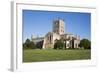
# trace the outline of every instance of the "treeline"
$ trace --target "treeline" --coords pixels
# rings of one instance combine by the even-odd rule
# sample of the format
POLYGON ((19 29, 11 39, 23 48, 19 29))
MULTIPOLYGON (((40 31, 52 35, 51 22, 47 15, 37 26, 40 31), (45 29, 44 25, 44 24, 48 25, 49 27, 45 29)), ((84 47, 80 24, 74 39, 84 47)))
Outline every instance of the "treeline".
MULTIPOLYGON (((66 48, 66 44, 65 44, 63 39, 59 39, 61 40, 56 40, 56 43, 54 45, 54 49, 75 49, 77 48, 71 48, 73 47, 66 48)), ((80 47, 76 49, 80 49, 91 49, 91 42, 87 39, 83 39, 79 42, 81 43, 78 45, 80 47)))
POLYGON ((32 41, 29 40, 31 39, 26 39, 25 43, 23 43, 23 49, 42 49, 43 41, 37 42, 39 43, 35 43, 32 41))
MULTIPOLYGON (((31 39, 26 39, 25 43, 23 43, 23 49, 42 49, 43 43, 43 41, 37 42, 39 43, 35 43, 32 41, 29 40, 31 39)), ((91 42, 87 39, 82 39, 80 42, 80 44, 78 46, 83 49, 91 49, 91 42)), ((54 40, 56 41, 54 45, 54 49, 66 49, 66 44, 65 46, 64 40, 60 39, 61 40, 54 40)), ((73 49, 75 48, 70 48, 70 47, 68 48, 73 49)))

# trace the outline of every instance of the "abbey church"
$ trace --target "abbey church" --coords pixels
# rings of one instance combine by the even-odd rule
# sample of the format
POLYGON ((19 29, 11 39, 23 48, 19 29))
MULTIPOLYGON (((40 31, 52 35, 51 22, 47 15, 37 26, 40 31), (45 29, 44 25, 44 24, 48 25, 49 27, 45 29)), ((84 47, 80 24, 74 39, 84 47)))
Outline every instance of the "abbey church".
POLYGON ((47 33, 44 37, 33 37, 32 35, 31 40, 36 44, 37 44, 41 42, 42 46, 40 46, 44 49, 50 48, 54 48, 54 45, 57 39, 58 40, 63 39, 65 44, 65 48, 79 48, 79 46, 78 46, 80 42, 80 37, 78 35, 70 34, 65 32, 65 24, 64 20, 60 19, 55 19, 57 20, 53 20, 52 31, 47 33))

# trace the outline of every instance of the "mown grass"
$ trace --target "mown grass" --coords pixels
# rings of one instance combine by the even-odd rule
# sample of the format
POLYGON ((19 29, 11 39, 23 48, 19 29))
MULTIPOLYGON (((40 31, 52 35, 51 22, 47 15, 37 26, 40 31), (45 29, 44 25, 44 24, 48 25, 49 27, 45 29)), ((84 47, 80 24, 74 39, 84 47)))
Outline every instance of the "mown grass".
POLYGON ((90 59, 91 57, 91 50, 38 50, 40 49, 36 50, 28 49, 30 50, 23 50, 23 62, 35 62, 48 61, 55 61, 68 60, 81 60, 90 59))

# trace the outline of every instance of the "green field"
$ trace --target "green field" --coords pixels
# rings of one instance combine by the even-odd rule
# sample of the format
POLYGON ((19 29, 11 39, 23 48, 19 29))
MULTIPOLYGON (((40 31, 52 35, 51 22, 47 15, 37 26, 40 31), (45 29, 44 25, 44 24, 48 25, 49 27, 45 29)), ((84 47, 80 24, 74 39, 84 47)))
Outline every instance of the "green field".
POLYGON ((38 50, 33 50, 29 49, 31 50, 23 50, 23 62, 35 62, 48 61, 57 61, 70 60, 81 60, 90 59, 91 57, 91 50, 42 50, 36 49, 38 50))

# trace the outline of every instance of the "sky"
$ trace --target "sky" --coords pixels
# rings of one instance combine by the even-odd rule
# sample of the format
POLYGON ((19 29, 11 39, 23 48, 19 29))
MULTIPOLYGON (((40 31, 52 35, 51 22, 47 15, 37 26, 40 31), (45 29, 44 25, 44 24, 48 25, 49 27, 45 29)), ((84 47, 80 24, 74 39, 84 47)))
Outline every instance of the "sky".
POLYGON ((24 42, 27 38, 31 39, 31 35, 35 36, 36 37, 42 37, 46 35, 46 33, 51 32, 52 32, 52 27, 54 18, 55 19, 59 19, 57 18, 62 19, 65 21, 65 33, 71 33, 75 35, 79 35, 81 39, 85 38, 91 40, 91 13, 73 12, 66 12, 50 11, 45 11, 29 10, 23 10, 23 17, 22 15, 23 19, 22 17, 23 21, 23 36, 24 40, 23 40, 24 42))

